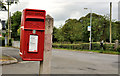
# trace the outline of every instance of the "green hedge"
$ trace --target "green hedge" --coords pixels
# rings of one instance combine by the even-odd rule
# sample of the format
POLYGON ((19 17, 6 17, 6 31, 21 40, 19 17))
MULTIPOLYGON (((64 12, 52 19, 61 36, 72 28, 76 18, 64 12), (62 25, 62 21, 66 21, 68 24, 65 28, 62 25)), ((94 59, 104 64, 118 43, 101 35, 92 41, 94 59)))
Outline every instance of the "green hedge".
POLYGON ((0 46, 4 46, 5 45, 5 41, 4 43, 5 40, 4 37, 0 37, 0 46))
POLYGON ((117 49, 118 52, 120 52, 120 44, 119 47, 117 49))
MULTIPOLYGON (((86 43, 76 44, 55 44, 53 43, 52 47, 55 48, 62 48, 66 49, 79 50, 88 50, 89 48, 89 43, 84 44, 86 43)), ((104 44, 103 50, 113 51, 120 51, 120 47, 116 50, 114 48, 114 44, 104 44)), ((92 50, 102 50, 102 47, 100 47, 100 43, 92 43, 92 50)))
MULTIPOLYGON (((5 38, 4 37, 0 37, 0 46, 5 46, 5 38)), ((10 39, 9 42, 9 46, 12 46, 12 39, 10 39)))

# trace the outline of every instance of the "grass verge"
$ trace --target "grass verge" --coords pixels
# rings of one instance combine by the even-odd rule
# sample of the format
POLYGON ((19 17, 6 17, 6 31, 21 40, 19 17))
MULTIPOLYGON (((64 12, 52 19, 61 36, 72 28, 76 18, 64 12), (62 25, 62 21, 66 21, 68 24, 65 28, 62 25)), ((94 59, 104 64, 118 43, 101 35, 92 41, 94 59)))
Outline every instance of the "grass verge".
POLYGON ((75 50, 62 48, 52 48, 55 49, 68 50, 75 51, 79 51, 92 52, 98 53, 109 54, 120 55, 120 52, 116 52, 107 50, 75 50))
POLYGON ((0 57, 0 61, 3 61, 14 60, 14 59, 8 56, 3 55, 1 59, 0 57))

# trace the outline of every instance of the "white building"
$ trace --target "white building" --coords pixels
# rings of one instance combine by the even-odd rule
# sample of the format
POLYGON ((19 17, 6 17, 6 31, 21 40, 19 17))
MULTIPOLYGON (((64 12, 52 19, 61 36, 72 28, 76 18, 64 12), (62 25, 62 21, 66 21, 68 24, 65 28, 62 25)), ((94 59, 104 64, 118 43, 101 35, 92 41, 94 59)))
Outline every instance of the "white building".
POLYGON ((7 11, 0 11, 0 36, 1 38, 1 33, 4 31, 2 31, 4 27, 5 29, 5 21, 6 23, 8 16, 7 18, 8 14, 7 16, 7 11))
POLYGON ((0 37, 2 37, 1 33, 2 31, 2 24, 0 19, 0 37))
POLYGON ((118 3, 118 21, 120 21, 120 0, 118 3))
POLYGON ((0 30, 2 30, 2 24, 0 19, 0 30))

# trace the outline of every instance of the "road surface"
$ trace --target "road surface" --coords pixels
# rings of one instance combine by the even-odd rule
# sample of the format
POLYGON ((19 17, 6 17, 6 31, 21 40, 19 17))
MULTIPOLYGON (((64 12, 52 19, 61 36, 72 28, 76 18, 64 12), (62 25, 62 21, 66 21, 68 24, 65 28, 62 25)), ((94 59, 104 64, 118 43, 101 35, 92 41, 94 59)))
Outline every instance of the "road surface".
MULTIPOLYGON (((63 50, 53 49, 52 52, 52 57, 51 74, 118 74, 118 55, 101 54, 96 53, 86 52, 73 51, 63 50)), ((19 53, 19 49, 13 48, 4 48, 6 47, 2 48, 2 52, 3 54, 7 54, 14 57, 18 59, 19 63, 15 64, 7 65, 2 66, 2 73, 5 74, 38 74, 39 72, 39 62, 37 62, 31 61, 33 62, 27 61, 22 61, 20 57, 18 51, 19 53)))

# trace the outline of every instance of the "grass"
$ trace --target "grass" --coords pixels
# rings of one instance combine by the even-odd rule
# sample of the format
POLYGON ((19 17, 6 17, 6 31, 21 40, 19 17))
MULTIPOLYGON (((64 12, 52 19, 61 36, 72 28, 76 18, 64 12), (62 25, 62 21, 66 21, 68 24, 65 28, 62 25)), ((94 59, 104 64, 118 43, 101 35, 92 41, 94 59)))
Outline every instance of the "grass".
POLYGON ((98 53, 109 54, 120 55, 120 52, 116 52, 107 50, 75 50, 62 48, 53 48, 55 49, 68 50, 75 51, 79 51, 92 52, 98 53))
POLYGON ((14 59, 8 56, 3 55, 1 59, 0 57, 0 61, 3 61, 14 60, 14 59))

